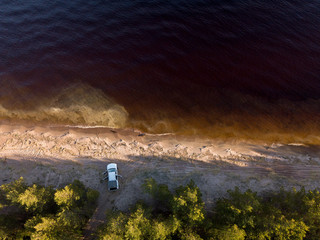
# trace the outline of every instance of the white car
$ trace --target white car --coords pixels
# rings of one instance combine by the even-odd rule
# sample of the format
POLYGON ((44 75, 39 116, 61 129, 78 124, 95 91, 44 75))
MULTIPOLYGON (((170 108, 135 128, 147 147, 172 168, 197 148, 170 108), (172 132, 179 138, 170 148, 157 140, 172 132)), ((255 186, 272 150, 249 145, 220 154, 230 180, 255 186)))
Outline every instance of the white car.
POLYGON ((118 171, 117 164, 115 163, 110 163, 109 165, 108 163, 106 170, 103 174, 109 174, 103 179, 106 180, 107 178, 108 182, 108 190, 113 191, 119 189, 119 183, 118 178, 122 176, 118 175, 118 171))

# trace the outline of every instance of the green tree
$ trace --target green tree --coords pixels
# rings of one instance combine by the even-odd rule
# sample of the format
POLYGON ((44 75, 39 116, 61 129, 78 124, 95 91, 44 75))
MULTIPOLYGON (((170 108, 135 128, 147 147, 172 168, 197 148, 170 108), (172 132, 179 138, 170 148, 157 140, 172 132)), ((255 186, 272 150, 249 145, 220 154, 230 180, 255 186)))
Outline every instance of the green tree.
POLYGON ((278 209, 289 219, 293 218, 294 219, 298 219, 305 214, 308 210, 308 208, 305 203, 306 196, 306 192, 304 188, 302 188, 298 191, 294 188, 291 190, 286 190, 282 188, 281 188, 279 192, 272 193, 270 194, 269 201, 274 207, 278 209))
MULTIPOLYGON (((295 204, 300 202, 301 196, 296 195, 296 192, 286 192, 283 190, 280 191, 279 195, 275 194, 270 198, 263 199, 257 196, 257 193, 248 190, 242 194, 238 188, 233 191, 229 191, 229 198, 224 198, 217 201, 214 211, 215 213, 214 224, 217 228, 214 233, 218 234, 225 233, 231 230, 229 226, 233 226, 237 225, 238 230, 244 230, 246 235, 246 239, 294 239, 296 240, 304 238, 309 228, 307 226, 302 220, 303 214, 297 214, 303 206, 297 206, 297 212, 294 208, 295 204), (297 219, 291 218, 293 217, 297 217, 297 219)), ((217 238, 219 239, 223 239, 223 235, 217 238)))
POLYGON ((294 188, 288 191, 281 188, 279 192, 271 194, 271 197, 266 198, 264 204, 264 212, 263 214, 265 217, 261 219, 259 226, 260 234, 265 228, 264 234, 270 238, 285 239, 302 239, 308 234, 307 239, 319 239, 319 235, 313 231, 320 224, 320 220, 313 222, 315 216, 311 206, 316 202, 320 203, 319 192, 315 191, 311 191, 307 194, 304 188, 302 188, 298 191, 294 188))
POLYGON ((176 193, 173 198, 172 205, 173 213, 176 218, 180 220, 187 226, 193 227, 197 226, 202 223, 205 218, 204 204, 201 198, 201 193, 199 189, 191 179, 188 185, 184 187, 180 186, 176 191, 176 193))
POLYGON ((58 218, 59 219, 57 219, 53 217, 43 217, 40 223, 39 223, 34 227, 35 231, 32 235, 31 238, 35 240, 54 240, 58 239, 71 240, 81 239, 81 235, 79 230, 75 229, 71 226, 67 225, 58 218))
POLYGON ((39 186, 35 184, 33 186, 29 187, 22 193, 18 196, 18 202, 23 206, 24 206, 27 211, 39 214, 43 212, 47 213, 52 212, 55 210, 55 204, 53 198, 54 191, 50 188, 47 188, 39 186))
POLYGON ((84 185, 78 180, 75 180, 73 183, 66 186, 62 189, 56 191, 54 198, 55 202, 61 207, 67 209, 69 209, 83 207, 87 200, 86 189, 84 185))
POLYGON ((24 192, 27 188, 27 186, 22 176, 19 179, 13 182, 6 184, 0 186, 2 187, 0 187, 4 194, 7 200, 11 201, 10 202, 19 204, 19 198, 20 194, 24 193, 24 192))
POLYGON ((0 239, 6 240, 17 239, 22 239, 24 230, 23 229, 23 225, 20 220, 20 215, 16 213, 12 213, 7 215, 3 214, 0 215, 0 239))
POLYGON ((75 180, 73 183, 66 186, 62 189, 57 190, 54 195, 54 199, 56 203, 60 206, 60 211, 56 215, 55 221, 60 225, 56 225, 63 228, 66 227, 71 230, 76 234, 80 231, 85 224, 87 220, 92 215, 96 201, 99 195, 97 191, 87 188, 79 181, 75 180))
POLYGON ((73 228, 74 229, 81 229, 84 225, 86 223, 86 219, 80 215, 80 214, 75 211, 67 210, 68 209, 64 209, 55 216, 57 216, 57 220, 65 226, 68 226, 73 228))
POLYGON ((308 227, 301 221, 297 221, 293 219, 289 220, 286 219, 284 215, 278 219, 274 225, 273 238, 269 238, 271 239, 288 240, 303 240, 306 235, 307 230, 308 232, 308 227))
POLYGON ((100 230, 98 235, 100 240, 101 239, 106 240, 120 239, 124 239, 125 231, 125 227, 128 220, 128 218, 124 213, 117 211, 108 211, 107 214, 107 219, 106 223, 102 229, 100 230))
POLYGON ((99 194, 96 190, 88 189, 79 181, 76 181, 62 189, 55 192, 51 187, 46 188, 35 184, 29 187, 24 182, 23 177, 11 183, 2 185, 0 189, 0 239, 35 239, 80 239, 81 235, 81 230, 85 223, 92 213, 99 194), (59 212, 56 202, 60 205, 59 212))
POLYGON ((229 198, 224 198, 218 200, 215 207, 214 212, 216 212, 217 219, 215 219, 215 224, 225 226, 231 226, 236 225, 247 232, 251 231, 255 228, 256 218, 260 215, 261 209, 261 198, 259 198, 255 192, 248 190, 244 193, 240 192, 239 188, 235 188, 235 191, 228 191, 229 195, 229 198))
POLYGON ((188 228, 180 231, 178 237, 179 235, 179 239, 184 240, 202 240, 202 238, 196 233, 191 229, 188 228))
POLYGON ((303 204, 301 204, 305 210, 303 219, 305 223, 309 226, 309 230, 307 234, 307 239, 311 239, 314 240, 319 239, 320 233, 320 194, 318 190, 314 190, 307 193, 306 193, 303 199, 303 204))
POLYGON ((163 184, 157 184, 157 183, 153 178, 149 178, 144 181, 144 182, 143 186, 144 190, 152 196, 154 203, 154 208, 158 211, 162 212, 167 213, 171 212, 171 206, 173 198, 172 194, 169 190, 167 185, 163 184))
POLYGON ((246 236, 245 230, 238 228, 237 224, 232 226, 225 226, 219 229, 215 229, 212 231, 210 239, 215 240, 244 240, 246 236))
POLYGON ((82 182, 78 180, 74 180, 72 184, 71 185, 72 189, 79 194, 82 201, 81 203, 83 204, 87 199, 86 198, 86 194, 88 190, 82 182))
POLYGON ((162 220, 153 220, 151 223, 150 235, 149 239, 152 240, 164 240, 169 238, 172 233, 176 231, 176 227, 174 226, 174 222, 170 219, 169 219, 161 221, 162 220))
POLYGON ((17 180, 10 183, 1 185, 0 190, 1 203, 0 214, 0 239, 17 239, 22 238, 23 234, 23 225, 26 220, 28 216, 23 208, 20 208, 19 200, 19 196, 26 190, 27 186, 24 181, 22 177, 17 180))
POLYGON ((54 199, 57 204, 63 208, 70 209, 75 207, 80 199, 80 195, 75 191, 73 190, 71 186, 70 187, 69 185, 64 188, 56 191, 55 196, 54 194, 54 199))
POLYGON ((87 203, 90 205, 95 205, 97 200, 99 196, 99 192, 90 188, 88 189, 87 190, 86 195, 87 203))
POLYGON ((126 224, 125 229, 125 239, 132 240, 136 240, 149 239, 150 235, 151 224, 149 218, 150 218, 150 214, 140 205, 138 205, 133 213, 131 213, 126 224))
POLYGON ((30 218, 25 222, 24 226, 25 232, 25 236, 27 236, 31 237, 34 232, 35 232, 35 228, 34 227, 38 224, 42 222, 42 216, 40 215, 36 215, 31 218, 30 218))
POLYGON ((7 206, 8 202, 6 198, 5 192, 1 189, 1 188, 0 186, 0 212, 1 210, 1 209, 7 206))

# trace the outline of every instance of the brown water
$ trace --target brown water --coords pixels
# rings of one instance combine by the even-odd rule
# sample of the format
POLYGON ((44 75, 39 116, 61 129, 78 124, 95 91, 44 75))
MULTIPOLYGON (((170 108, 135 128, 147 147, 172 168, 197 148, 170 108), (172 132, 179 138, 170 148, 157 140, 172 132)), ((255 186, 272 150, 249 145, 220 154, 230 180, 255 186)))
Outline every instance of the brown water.
POLYGON ((0 119, 21 120, 36 122, 94 126, 99 125, 115 127, 132 127, 155 133, 174 132, 181 134, 195 134, 222 138, 231 137, 279 141, 302 141, 319 144, 320 122, 320 5, 319 0, 301 1, 292 0, 280 1, 245 0, 209 1, 142 1, 86 1, 82 0, 68 1, 27 0, 22 2, 15 0, 2 0, 0 7, 0 119))

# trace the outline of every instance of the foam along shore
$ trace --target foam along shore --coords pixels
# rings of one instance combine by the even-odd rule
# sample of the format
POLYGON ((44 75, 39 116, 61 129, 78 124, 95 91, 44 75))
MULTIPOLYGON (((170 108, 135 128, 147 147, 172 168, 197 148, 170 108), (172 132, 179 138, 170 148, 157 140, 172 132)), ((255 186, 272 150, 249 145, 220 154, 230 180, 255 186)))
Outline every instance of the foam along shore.
POLYGON ((297 143, 285 144, 276 143, 270 144, 236 141, 227 141, 208 139, 197 137, 187 137, 170 134, 155 135, 143 133, 133 129, 116 129, 100 127, 65 126, 27 126, 4 123, 0 127, 0 184, 6 183, 22 176, 30 183, 35 182, 45 185, 51 185, 57 188, 62 186, 77 178, 89 186, 102 192, 106 192, 106 186, 103 182, 101 173, 105 170, 106 165, 111 162, 117 162, 124 179, 121 183, 121 194, 111 198, 117 198, 116 207, 120 209, 125 209, 137 198, 143 196, 141 185, 145 178, 153 176, 158 182, 168 184, 172 188, 185 183, 193 179, 202 191, 205 202, 210 205, 214 199, 226 193, 226 189, 230 189, 237 186, 243 189, 250 188, 259 192, 277 189, 281 186, 290 188, 304 186, 308 188, 314 188, 320 186, 320 148, 316 146, 310 146, 297 143))

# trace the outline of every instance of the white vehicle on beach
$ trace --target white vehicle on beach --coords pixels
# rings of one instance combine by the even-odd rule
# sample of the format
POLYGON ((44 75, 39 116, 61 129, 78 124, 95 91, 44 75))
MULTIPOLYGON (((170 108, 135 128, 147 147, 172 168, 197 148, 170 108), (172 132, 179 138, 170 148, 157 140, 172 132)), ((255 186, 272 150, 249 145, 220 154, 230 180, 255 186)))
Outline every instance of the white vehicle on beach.
POLYGON ((118 171, 117 164, 115 163, 111 163, 109 164, 108 164, 105 172, 103 173, 104 175, 107 174, 107 175, 108 176, 103 179, 108 181, 108 190, 113 191, 119 189, 119 183, 118 178, 123 176, 119 175, 118 176, 118 171))

